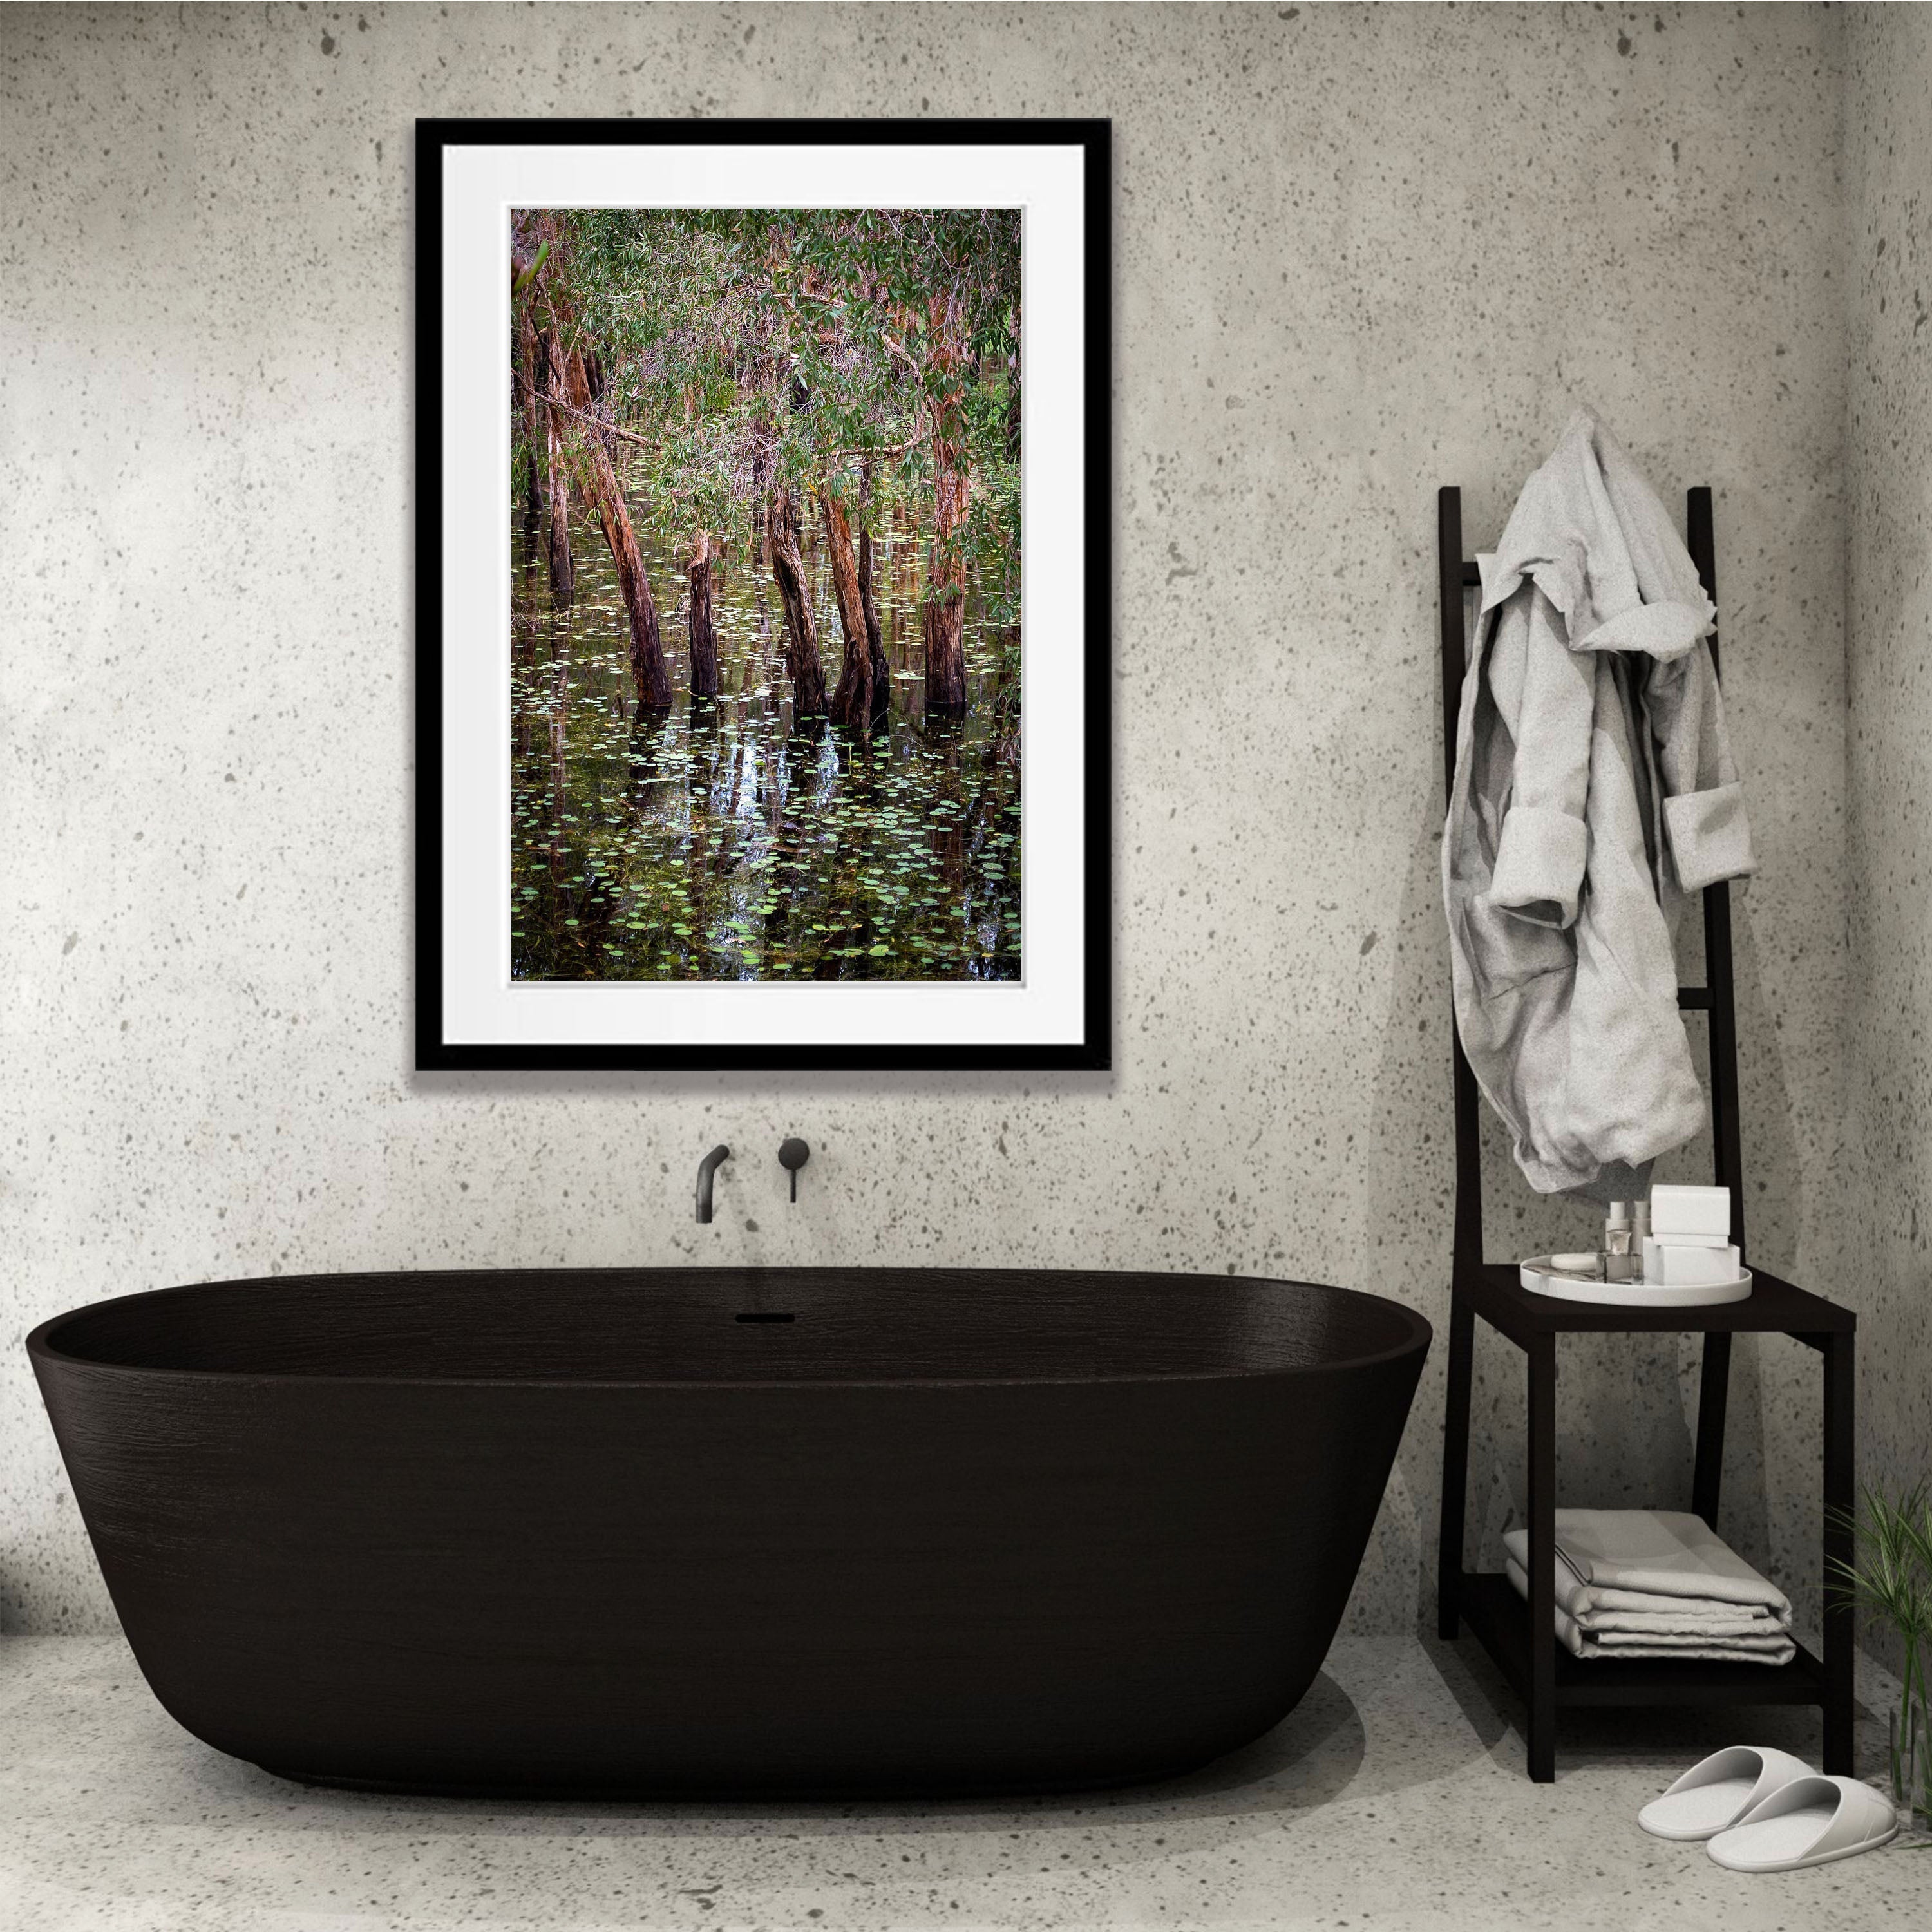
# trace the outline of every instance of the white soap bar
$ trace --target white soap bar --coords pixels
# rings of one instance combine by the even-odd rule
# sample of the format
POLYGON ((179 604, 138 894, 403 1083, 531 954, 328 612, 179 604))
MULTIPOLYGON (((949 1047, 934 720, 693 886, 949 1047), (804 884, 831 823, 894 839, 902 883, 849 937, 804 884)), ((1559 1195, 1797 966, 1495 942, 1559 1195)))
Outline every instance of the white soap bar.
POLYGON ((1730 1223, 1730 1190, 1728 1187, 1659 1184, 1651 1192, 1651 1232, 1659 1240, 1677 1237, 1719 1235, 1728 1240, 1730 1223))
POLYGON ((1673 1287, 1716 1286, 1737 1280, 1741 1270, 1738 1248, 1728 1244, 1720 1247, 1680 1244, 1652 1238, 1645 1240, 1642 1258, 1645 1285, 1673 1287))

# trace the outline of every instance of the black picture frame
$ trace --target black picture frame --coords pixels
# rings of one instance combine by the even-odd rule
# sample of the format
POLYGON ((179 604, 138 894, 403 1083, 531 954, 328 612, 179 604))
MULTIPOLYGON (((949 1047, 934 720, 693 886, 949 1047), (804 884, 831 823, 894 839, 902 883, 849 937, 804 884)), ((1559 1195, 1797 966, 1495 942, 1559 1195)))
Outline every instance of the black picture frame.
POLYGON ((1110 1070, 1112 1061, 1112 367, 1111 123, 1096 119, 420 119, 416 125, 416 912, 414 1063, 418 1072, 750 1070, 974 1071, 1110 1070), (1083 616, 1081 742, 1083 748, 1082 1036, 1048 1043, 821 1044, 814 1042, 542 1043, 453 1040, 446 1035, 443 998, 445 851, 443 732, 446 666, 442 545, 445 539, 444 414, 444 159, 452 149, 476 144, 513 146, 653 144, 1072 145, 1082 154, 1083 616))

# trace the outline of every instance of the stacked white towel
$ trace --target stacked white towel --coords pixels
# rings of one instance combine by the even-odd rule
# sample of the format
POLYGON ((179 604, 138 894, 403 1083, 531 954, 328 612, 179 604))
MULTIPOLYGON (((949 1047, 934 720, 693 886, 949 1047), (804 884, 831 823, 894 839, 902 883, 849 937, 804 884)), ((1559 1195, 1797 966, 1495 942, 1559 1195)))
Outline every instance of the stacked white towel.
MULTIPOLYGON (((1796 1653, 1790 1634, 1790 1605, 1784 1594, 1745 1562, 1697 1516, 1682 1512, 1559 1508, 1556 1512, 1555 1628, 1558 1639, 1578 1658, 1689 1658, 1783 1664, 1796 1653)), ((1520 1528, 1504 1536, 1509 1577, 1519 1593, 1528 1598, 1528 1532, 1520 1528)))

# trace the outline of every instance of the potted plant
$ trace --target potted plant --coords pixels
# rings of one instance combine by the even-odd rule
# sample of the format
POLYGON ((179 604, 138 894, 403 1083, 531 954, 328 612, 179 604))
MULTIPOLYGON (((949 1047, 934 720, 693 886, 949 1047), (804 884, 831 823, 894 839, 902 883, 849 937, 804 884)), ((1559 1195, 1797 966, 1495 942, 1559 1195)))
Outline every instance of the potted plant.
POLYGON ((1888 1627, 1896 1634, 1903 1652, 1899 1706, 1891 1714, 1889 1761, 1892 1795, 1895 1804, 1932 1824, 1932 1689, 1928 1689, 1928 1669, 1932 1664, 1932 1486, 1923 1478, 1899 1497, 1868 1486, 1861 1510, 1847 1522, 1856 1538, 1853 1562, 1833 1563, 1832 1587, 1868 1624, 1888 1627))

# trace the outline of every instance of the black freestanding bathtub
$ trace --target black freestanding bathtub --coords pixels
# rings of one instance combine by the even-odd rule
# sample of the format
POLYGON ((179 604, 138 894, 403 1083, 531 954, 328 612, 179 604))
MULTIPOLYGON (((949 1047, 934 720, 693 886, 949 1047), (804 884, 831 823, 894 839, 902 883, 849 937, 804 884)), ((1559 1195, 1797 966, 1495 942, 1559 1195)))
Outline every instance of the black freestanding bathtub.
POLYGON ((1330 1288, 1262 1280, 1090 1273, 694 1269, 335 1276, 184 1286, 104 1302, 43 1324, 27 1344, 83 1516, 139 1665, 164 1707, 210 1745, 294 1779, 460 1793, 515 1791, 677 1796, 923 1794, 1101 1786, 1175 1773, 1230 1750, 1276 1724, 1312 1682, 1339 1623, 1390 1471, 1431 1334, 1426 1321, 1394 1301, 1330 1288))

